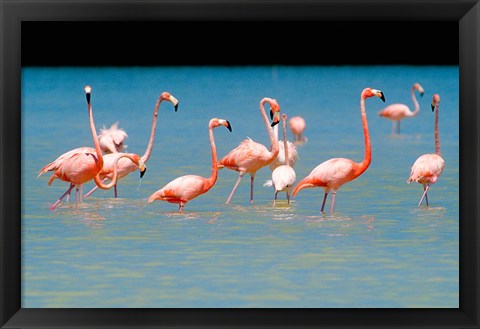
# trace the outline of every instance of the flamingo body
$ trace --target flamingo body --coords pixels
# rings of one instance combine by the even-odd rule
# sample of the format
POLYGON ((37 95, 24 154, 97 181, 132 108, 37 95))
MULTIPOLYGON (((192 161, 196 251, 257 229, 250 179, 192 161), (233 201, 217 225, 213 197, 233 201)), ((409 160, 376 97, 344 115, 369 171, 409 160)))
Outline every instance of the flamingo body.
POLYGON ((124 143, 128 136, 126 132, 122 128, 118 128, 118 122, 112 124, 108 130, 105 126, 101 128, 98 134, 98 138, 100 146, 103 152, 107 154, 112 153, 122 152, 127 147, 124 143))

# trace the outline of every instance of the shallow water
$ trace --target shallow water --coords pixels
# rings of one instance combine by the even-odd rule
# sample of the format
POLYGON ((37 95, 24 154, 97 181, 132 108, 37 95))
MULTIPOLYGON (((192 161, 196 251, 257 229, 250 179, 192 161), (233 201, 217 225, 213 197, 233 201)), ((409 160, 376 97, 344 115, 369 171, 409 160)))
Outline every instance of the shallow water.
MULTIPOLYGON (((428 307, 455 308, 459 306, 459 104, 458 66, 290 67, 276 66, 240 67, 26 68, 22 69, 22 307, 133 307, 163 308, 174 307, 309 307, 323 308, 428 307), (269 146, 269 140, 258 109, 259 100, 265 97, 276 98, 287 116, 302 115, 306 120, 308 142, 298 147, 299 159, 295 167, 298 182, 320 163, 332 157, 347 157, 359 162, 365 153, 359 106, 360 91, 366 87, 380 89, 385 93, 386 103, 376 98, 367 99, 366 106, 372 145, 372 163, 364 174, 338 190, 334 213, 319 213, 324 190, 304 189, 287 205, 283 192, 273 209, 273 188, 261 186, 272 176, 268 166, 258 171, 255 180, 254 205, 249 204, 249 176, 245 176, 229 205, 225 201, 237 178, 237 173, 226 169, 220 171, 216 185, 207 193, 188 203, 180 214, 177 205, 158 201, 146 204, 149 195, 176 177, 185 174, 210 175, 211 157, 207 126, 213 116, 231 121, 233 132, 221 128, 214 130, 219 159, 247 137, 269 146), (92 85, 92 105, 97 130, 118 121, 128 134, 126 151, 143 154, 148 142, 153 108, 160 93, 168 90, 180 101, 177 113, 168 101, 161 104, 154 148, 143 180, 136 171, 119 182, 119 198, 113 198, 113 190, 98 190, 75 209, 75 194, 52 212, 48 208, 69 186, 57 179, 48 187, 49 173, 37 178, 39 169, 66 151, 76 147, 93 146, 83 86, 92 85), (434 116, 430 106, 433 93, 440 93, 440 142, 446 170, 429 192, 430 206, 416 207, 422 192, 421 184, 406 184, 412 164, 420 154, 435 152, 433 132, 434 116), (413 106, 408 91, 414 82, 420 82, 425 90, 418 116, 402 121, 400 136, 391 136, 391 122, 376 115, 387 104, 401 102, 413 106)), ((91 182, 84 187, 85 192, 95 185, 91 182)))

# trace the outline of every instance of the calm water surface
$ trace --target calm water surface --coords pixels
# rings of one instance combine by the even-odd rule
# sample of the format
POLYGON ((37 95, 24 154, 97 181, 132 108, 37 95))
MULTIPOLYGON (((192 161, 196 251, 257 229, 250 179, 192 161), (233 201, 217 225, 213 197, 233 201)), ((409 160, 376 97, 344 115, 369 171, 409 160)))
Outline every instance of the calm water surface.
MULTIPOLYGON (((422 307, 458 308, 459 303, 459 71, 457 66, 290 67, 245 67, 23 68, 22 76, 22 307, 107 307, 120 308, 219 307, 412 308, 422 307), (363 159, 364 147, 359 101, 361 90, 366 87, 380 89, 385 93, 386 103, 377 98, 367 99, 366 104, 372 147, 372 162, 366 173, 339 189, 334 214, 319 212, 323 196, 322 189, 304 189, 287 205, 284 193, 279 193, 278 207, 272 208, 273 188, 261 186, 272 176, 269 167, 258 170, 255 181, 255 204, 249 205, 249 176, 244 177, 229 206, 224 203, 237 178, 237 172, 221 169, 216 185, 209 192, 188 203, 182 213, 177 213, 178 205, 157 201, 146 205, 147 197, 173 179, 184 174, 210 175, 211 153, 208 138, 208 121, 214 117, 228 119, 234 131, 215 129, 217 151, 220 158, 247 137, 269 146, 269 140, 259 112, 259 101, 264 97, 277 98, 283 114, 304 116, 308 142, 298 147, 299 159, 295 168, 298 182, 320 163, 332 157, 347 157, 359 162, 363 159), (126 151, 143 155, 148 142, 154 105, 161 91, 169 91, 180 101, 177 113, 168 101, 161 104, 154 148, 143 180, 136 171, 119 182, 119 198, 113 198, 113 190, 98 190, 75 209, 74 195, 52 212, 48 208, 69 186, 58 179, 48 186, 49 173, 37 178, 39 169, 66 151, 77 147, 93 145, 83 87, 91 85, 93 113, 97 129, 117 122, 128 134, 126 151), (423 190, 419 183, 406 184, 414 160, 423 153, 434 153, 434 116, 430 106, 433 93, 440 93, 440 143, 446 165, 443 174, 429 192, 430 206, 416 207, 423 190), (425 88, 418 116, 402 121, 400 136, 391 136, 391 121, 378 117, 377 112, 387 104, 401 102, 413 107, 409 91, 415 81, 425 88)), ((84 188, 85 192, 95 185, 90 181, 84 188)))

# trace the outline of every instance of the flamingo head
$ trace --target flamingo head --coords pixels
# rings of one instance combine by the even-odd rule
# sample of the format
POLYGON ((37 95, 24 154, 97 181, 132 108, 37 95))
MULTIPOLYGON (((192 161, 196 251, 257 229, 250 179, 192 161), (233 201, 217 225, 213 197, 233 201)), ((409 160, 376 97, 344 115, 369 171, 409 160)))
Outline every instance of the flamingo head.
POLYGON ((440 98, 439 94, 434 94, 433 96, 431 105, 432 111, 433 112, 436 106, 439 106, 440 102, 440 98))
POLYGON ((140 157, 138 157, 138 165, 140 172, 140 178, 142 178, 143 177, 145 173, 147 168, 146 169, 146 164, 142 161, 140 157))
POLYGON ((232 130, 231 125, 228 120, 216 118, 212 118, 209 123, 209 128, 215 128, 220 126, 224 126, 231 132, 232 130))
POLYGON ((375 96, 380 98, 383 102, 385 102, 385 98, 383 92, 379 90, 371 88, 365 88, 362 92, 361 96, 363 99, 375 96))
POLYGON ((87 104, 90 104, 91 88, 91 87, 87 85, 87 86, 84 87, 85 95, 86 93, 87 104))
POLYGON ((178 109, 178 105, 179 101, 172 95, 168 92, 163 92, 160 97, 162 99, 160 100, 165 100, 170 101, 174 106, 176 112, 178 109))
POLYGON ((424 90, 422 86, 418 83, 416 83, 413 85, 413 89, 417 90, 419 92, 420 96, 423 96, 424 94, 424 90))
POLYGON ((118 122, 116 122, 108 129, 104 127, 99 130, 98 137, 99 143, 101 148, 103 152, 107 153, 113 153, 122 152, 126 148, 125 141, 128 136, 126 132, 122 128, 118 128, 118 122))
POLYGON ((271 125, 271 127, 273 127, 279 123, 280 119, 280 107, 276 99, 271 99, 270 104, 270 116, 273 121, 271 125))

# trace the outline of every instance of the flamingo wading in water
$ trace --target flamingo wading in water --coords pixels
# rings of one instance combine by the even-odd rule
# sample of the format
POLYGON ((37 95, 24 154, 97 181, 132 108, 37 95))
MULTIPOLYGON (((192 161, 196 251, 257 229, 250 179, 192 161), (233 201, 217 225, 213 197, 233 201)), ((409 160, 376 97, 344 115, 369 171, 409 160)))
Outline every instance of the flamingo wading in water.
POLYGON ((444 160, 441 155, 438 126, 438 116, 440 100, 440 96, 434 93, 431 106, 433 111, 435 111, 434 135, 436 153, 424 154, 417 158, 412 167, 410 175, 407 181, 407 183, 414 181, 423 185, 423 189, 424 191, 418 205, 419 207, 425 198, 427 207, 428 205, 428 198, 427 193, 431 185, 436 182, 443 171, 445 164, 444 160))
POLYGON ((294 169, 290 164, 289 149, 287 145, 286 131, 287 119, 287 115, 282 113, 283 137, 283 141, 285 153, 285 164, 277 167, 272 171, 272 183, 275 191, 274 198, 273 206, 275 206, 277 198, 278 192, 282 191, 286 192, 287 199, 287 203, 290 204, 290 191, 294 184, 296 179, 296 174, 294 169))
POLYGON ((292 196, 294 196, 301 190, 305 188, 321 187, 325 191, 321 209, 323 213, 328 194, 332 190, 332 199, 330 212, 333 213, 334 209, 336 193, 339 188, 346 183, 355 179, 364 173, 371 163, 371 147, 365 105, 365 99, 374 96, 378 97, 385 102, 384 95, 382 91, 370 88, 366 88, 361 92, 360 103, 363 131, 364 131, 365 151, 363 162, 358 163, 346 158, 332 158, 320 164, 311 171, 309 175, 302 179, 297 185, 293 191, 292 196))
POLYGON ((224 125, 230 132, 232 131, 230 123, 226 120, 222 119, 214 118, 210 120, 208 129, 212 155, 212 170, 211 175, 208 179, 197 175, 185 175, 177 178, 168 183, 164 187, 150 195, 147 201, 147 204, 157 200, 165 201, 171 203, 176 203, 180 205, 178 211, 181 212, 187 202, 209 191, 215 184, 218 176, 217 155, 214 137, 213 129, 224 125))
POLYGON ((306 128, 306 123, 303 117, 299 116, 294 116, 290 118, 289 123, 289 127, 294 137, 294 143, 298 144, 299 143, 307 142, 307 138, 303 136, 304 131, 306 128))
MULTIPOLYGON (((48 171, 54 171, 48 182, 49 187, 56 178, 71 184, 67 190, 49 209, 53 211, 65 196, 70 194, 73 188, 76 187, 76 200, 75 207, 78 208, 78 202, 81 201, 81 194, 79 194, 80 187, 85 183, 93 179, 98 186, 103 189, 110 189, 116 182, 117 176, 115 171, 111 184, 105 185, 102 183, 97 175, 102 168, 104 163, 102 154, 95 128, 91 104, 90 100, 91 96, 91 86, 84 87, 88 106, 88 111, 90 122, 90 126, 95 148, 89 147, 80 147, 67 152, 58 157, 57 159, 43 167, 39 172, 37 178, 48 171)), ((130 161, 135 161, 135 159, 130 159, 130 161)))
POLYGON ((278 140, 275 138, 272 127, 279 123, 280 107, 275 99, 265 97, 260 102, 260 111, 271 142, 271 152, 262 144, 256 142, 248 138, 242 141, 236 148, 232 150, 218 162, 219 169, 226 168, 240 172, 238 178, 230 194, 227 199, 226 204, 230 203, 235 191, 244 175, 249 172, 251 178, 250 189, 250 203, 253 204, 254 177, 258 170, 268 165, 278 156, 279 151, 278 140), (270 108, 270 114, 273 119, 271 126, 265 111, 264 104, 269 102, 270 108))
POLYGON ((410 90, 410 95, 412 99, 414 106, 414 111, 411 111, 407 105, 399 103, 391 104, 386 107, 382 110, 378 112, 378 115, 393 121, 392 124, 392 129, 391 133, 394 134, 395 132, 395 127, 396 125, 398 135, 400 132, 400 121, 405 118, 412 117, 416 116, 420 111, 420 107, 418 102, 415 96, 415 91, 419 92, 420 96, 423 96, 424 92, 423 87, 419 83, 415 83, 410 90))
POLYGON ((118 127, 118 122, 113 124, 108 129, 104 126, 99 130, 98 137, 101 149, 106 154, 112 153, 123 152, 128 145, 125 145, 125 141, 128 136, 124 129, 118 127))
MULTIPOLYGON (((178 108, 178 100, 168 92, 163 92, 158 98, 154 108, 150 137, 148 145, 144 154, 141 158, 141 162, 145 165, 150 157, 153 147, 159 108, 161 102, 165 100, 170 102, 174 105, 175 113, 178 108)), ((112 180, 113 171, 115 166, 114 164, 117 160, 117 153, 112 153, 104 155, 104 163, 103 167, 99 173, 100 178, 103 182, 109 179, 112 180)), ((126 159, 118 161, 118 179, 123 178, 140 167, 133 162, 126 159)), ((90 190, 84 197, 90 196, 94 191, 98 189, 98 185, 90 190)), ((117 198, 117 183, 114 186, 114 197, 117 198)), ((130 152, 131 156, 140 157, 139 155, 130 152)), ((143 178, 144 170, 139 177, 143 178)))

